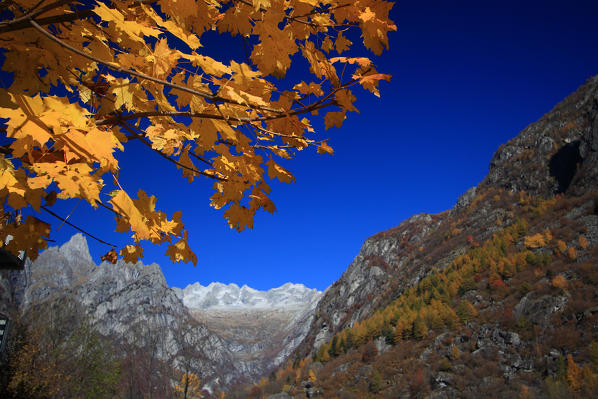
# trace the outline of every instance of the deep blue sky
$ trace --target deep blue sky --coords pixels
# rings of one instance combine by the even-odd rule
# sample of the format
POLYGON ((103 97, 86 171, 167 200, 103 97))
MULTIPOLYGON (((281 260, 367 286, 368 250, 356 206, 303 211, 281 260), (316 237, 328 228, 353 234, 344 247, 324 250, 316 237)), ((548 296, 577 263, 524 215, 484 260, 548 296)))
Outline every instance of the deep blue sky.
MULTIPOLYGON (((488 171, 489 160, 497 148, 544 114, 598 71, 598 1, 435 1, 409 0, 396 3, 391 14, 399 30, 390 35, 390 51, 377 61, 380 71, 394 75, 391 83, 382 83, 382 98, 360 95, 357 104, 362 114, 352 114, 340 130, 335 129, 325 132, 336 152, 333 156, 321 156, 312 151, 303 151, 295 161, 287 165, 295 175, 297 183, 290 185, 273 183, 272 197, 278 210, 274 215, 262 212, 257 215, 253 229, 240 234, 227 228, 221 212, 208 207, 211 182, 200 180, 190 186, 179 177, 181 172, 152 153, 133 148, 129 157, 121 157, 122 179, 128 190, 136 192, 138 186, 158 196, 158 207, 169 213, 181 209, 199 260, 198 265, 172 264, 163 254, 166 248, 146 247, 145 263, 160 263, 169 285, 183 287, 196 281, 206 285, 214 281, 249 285, 258 289, 268 289, 289 282, 300 283, 323 290, 341 276, 368 236, 397 225, 413 214, 422 212, 437 213, 452 207, 458 196, 481 181, 488 171)), ((119 245, 126 243, 126 235, 113 233, 114 223, 109 213, 102 210, 91 214, 82 202, 69 220, 119 245)), ((64 225, 53 237, 61 243, 76 231, 64 225)), ((89 239, 92 254, 97 261, 107 248, 89 239)), ((63 216, 71 210, 72 202, 58 207, 63 216)))

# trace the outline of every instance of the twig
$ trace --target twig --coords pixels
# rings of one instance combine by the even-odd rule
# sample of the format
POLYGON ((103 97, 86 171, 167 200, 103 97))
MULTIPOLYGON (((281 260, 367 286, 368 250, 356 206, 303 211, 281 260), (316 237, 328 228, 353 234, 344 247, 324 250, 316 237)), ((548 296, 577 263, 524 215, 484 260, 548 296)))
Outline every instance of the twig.
POLYGON ((62 221, 68 225, 83 233, 91 238, 92 238, 99 242, 112 247, 116 247, 116 245, 111 244, 100 239, 89 233, 69 222, 46 207, 42 205, 41 208, 47 212, 51 215, 62 221))
POLYGON ((41 3, 43 0, 31 9, 29 12, 22 16, 9 21, 0 22, 0 27, 8 26, 18 24, 23 22, 27 22, 32 19, 46 12, 59 7, 73 2, 75 0, 59 0, 53 3, 47 5, 43 7, 36 11, 34 11, 41 3))
MULTIPOLYGON (((176 112, 166 111, 149 111, 145 112, 141 112, 124 115, 117 115, 112 117, 97 121, 96 125, 100 126, 107 125, 115 125, 128 120, 146 117, 166 116, 171 117, 185 117, 224 120, 231 119, 221 115, 194 112, 174 111, 176 112)), ((246 123, 273 120, 298 115, 315 111, 328 106, 334 104, 334 100, 323 104, 319 101, 308 107, 292 111, 285 114, 273 115, 252 118, 246 117, 234 117, 234 120, 244 123, 246 123)), ((340 88, 344 88, 347 86, 343 86, 340 88)))
POLYGON ((75 205, 71 211, 65 218, 63 221, 56 230, 57 233, 62 227, 75 210, 81 201, 81 198, 79 198, 79 200, 75 205))

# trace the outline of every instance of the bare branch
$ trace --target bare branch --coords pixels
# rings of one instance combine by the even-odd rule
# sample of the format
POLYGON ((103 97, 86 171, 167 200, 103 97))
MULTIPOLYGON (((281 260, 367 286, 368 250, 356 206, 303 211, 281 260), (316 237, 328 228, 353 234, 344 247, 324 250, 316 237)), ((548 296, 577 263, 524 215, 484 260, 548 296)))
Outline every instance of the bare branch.
MULTIPOLYGON (((107 125, 115 125, 128 120, 146 117, 166 116, 173 117, 186 117, 223 120, 232 119, 221 115, 210 114, 194 112, 176 111, 149 111, 145 112, 141 112, 124 115, 119 115, 97 121, 96 125, 100 126, 107 125)), ((246 123, 273 120, 311 112, 334 104, 334 101, 323 103, 315 103, 308 107, 283 114, 258 117, 253 118, 235 117, 234 120, 242 123, 246 123)))
POLYGON ((42 209, 63 222, 64 223, 72 227, 86 235, 94 239, 99 242, 112 247, 116 247, 117 246, 107 242, 100 239, 80 228, 73 224, 69 222, 65 219, 55 213, 47 208, 47 207, 42 205, 41 208, 42 209))
MULTIPOLYGON (((89 10, 80 10, 75 12, 42 18, 35 20, 38 24, 43 26, 47 25, 74 21, 86 18, 94 15, 93 11, 88 9, 89 10)), ((26 19, 15 22, 16 20, 9 21, 2 24, 0 22, 0 34, 30 28, 34 28, 30 19, 26 19)))
POLYGON ((131 138, 137 139, 152 150, 165 159, 175 164, 180 167, 201 175, 214 179, 221 181, 227 181, 227 179, 192 168, 182 164, 165 154, 160 151, 153 148, 152 145, 146 138, 134 131, 130 124, 126 123, 121 124, 127 131, 133 135, 131 138))

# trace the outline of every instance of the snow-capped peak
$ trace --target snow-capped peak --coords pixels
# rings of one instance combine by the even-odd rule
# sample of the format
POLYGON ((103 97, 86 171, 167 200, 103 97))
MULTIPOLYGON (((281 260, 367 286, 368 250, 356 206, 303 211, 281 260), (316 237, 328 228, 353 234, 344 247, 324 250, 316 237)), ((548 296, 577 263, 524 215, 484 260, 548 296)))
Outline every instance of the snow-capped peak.
POLYGON ((315 289, 310 289, 301 284, 287 283, 279 287, 264 291, 257 290, 245 285, 241 287, 233 283, 227 285, 217 282, 210 283, 207 287, 197 282, 182 289, 174 289, 187 307, 195 309, 267 309, 299 307, 305 307, 321 296, 322 292, 315 289))

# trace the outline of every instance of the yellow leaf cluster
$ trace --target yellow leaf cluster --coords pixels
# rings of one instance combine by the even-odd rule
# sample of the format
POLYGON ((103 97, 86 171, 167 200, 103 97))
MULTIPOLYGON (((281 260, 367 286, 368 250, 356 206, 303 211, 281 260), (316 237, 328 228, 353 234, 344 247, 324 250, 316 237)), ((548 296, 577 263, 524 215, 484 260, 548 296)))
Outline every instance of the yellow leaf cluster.
POLYGON ((525 236, 524 241, 525 246, 531 249, 540 248, 545 246, 546 245, 546 241, 545 237, 542 233, 538 233, 530 236, 525 236))
MULTIPOLYGON (((393 3, 382 0, 362 0, 354 2, 301 0, 203 1, 190 0, 145 2, 128 0, 111 2, 48 2, 31 21, 25 11, 39 4, 32 2, 12 1, 6 5, 0 33, 0 46, 4 55, 3 71, 15 75, 10 87, 0 90, 0 110, 6 142, 0 156, 0 197, 10 215, 29 206, 38 213, 49 209, 57 199, 83 199, 96 209, 111 208, 115 214, 117 232, 132 232, 133 242, 116 252, 130 263, 142 256, 141 241, 169 244, 166 254, 174 261, 196 261, 178 212, 170 219, 155 207, 156 198, 139 191, 136 200, 118 182, 120 167, 115 154, 139 143, 182 171, 182 177, 190 182, 213 180, 212 206, 221 210, 230 227, 240 231, 253 226, 253 218, 260 209, 273 213, 276 208, 270 197, 269 179, 292 184, 294 175, 273 158, 292 159, 298 151, 312 146, 320 154, 335 153, 325 138, 315 138, 313 119, 320 118, 319 109, 329 108, 322 116, 326 129, 342 126, 349 112, 358 112, 353 87, 360 86, 379 96, 379 82, 391 77, 375 70, 366 50, 353 44, 360 36, 366 49, 378 55, 388 46, 388 32, 397 29, 388 16, 393 3), (231 35, 254 65, 222 57, 207 31, 231 35), (314 77, 287 76, 295 60, 302 57, 314 77)), ((15 246, 37 252, 48 233, 45 227, 42 236, 22 232, 15 236, 15 246)))

